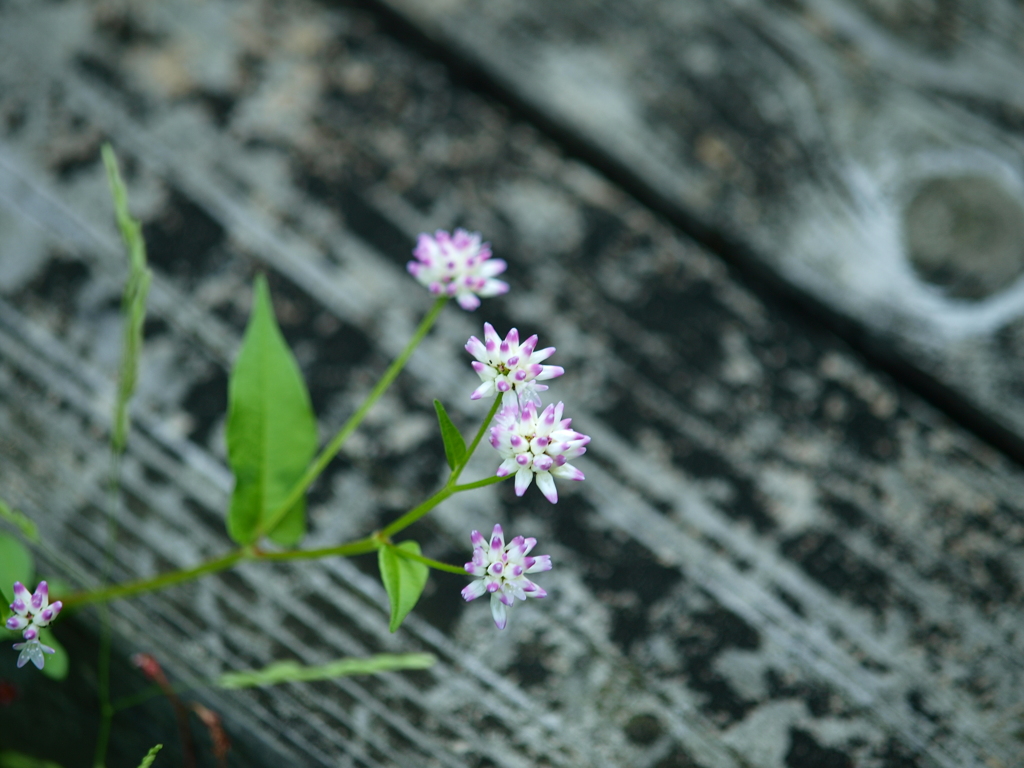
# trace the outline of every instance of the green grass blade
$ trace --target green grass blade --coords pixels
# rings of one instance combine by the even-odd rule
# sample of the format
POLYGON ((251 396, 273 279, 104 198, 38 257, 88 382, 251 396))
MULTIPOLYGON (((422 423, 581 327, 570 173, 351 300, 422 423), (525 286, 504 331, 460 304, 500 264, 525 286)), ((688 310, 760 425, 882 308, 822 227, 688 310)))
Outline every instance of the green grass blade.
POLYGON ((138 367, 143 343, 143 332, 146 310, 146 302, 152 278, 152 274, 147 265, 146 253, 141 224, 131 216, 128 207, 127 191, 119 172, 116 156, 108 143, 101 150, 114 205, 116 221, 128 252, 129 272, 122 298, 122 312, 124 320, 121 361, 112 432, 112 447, 118 454, 124 451, 130 426, 128 405, 137 384, 138 367))
POLYGON ((343 659, 320 666, 305 666, 293 661, 277 662, 259 670, 223 674, 217 681, 217 686, 228 689, 234 689, 273 685, 284 683, 317 681, 352 675, 376 674, 381 672, 430 668, 437 662, 432 654, 416 653, 412 654, 380 654, 366 658, 343 659))
POLYGON ((150 749, 137 768, 150 768, 155 760, 157 755, 163 747, 163 744, 158 744, 150 749))

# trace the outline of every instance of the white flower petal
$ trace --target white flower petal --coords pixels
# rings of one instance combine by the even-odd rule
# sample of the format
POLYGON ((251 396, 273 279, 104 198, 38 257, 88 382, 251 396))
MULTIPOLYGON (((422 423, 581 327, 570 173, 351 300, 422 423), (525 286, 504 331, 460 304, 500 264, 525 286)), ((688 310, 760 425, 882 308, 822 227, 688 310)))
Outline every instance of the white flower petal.
POLYGON ((497 628, 502 631, 506 626, 507 620, 507 610, 497 593, 491 595, 490 605, 493 619, 497 628))

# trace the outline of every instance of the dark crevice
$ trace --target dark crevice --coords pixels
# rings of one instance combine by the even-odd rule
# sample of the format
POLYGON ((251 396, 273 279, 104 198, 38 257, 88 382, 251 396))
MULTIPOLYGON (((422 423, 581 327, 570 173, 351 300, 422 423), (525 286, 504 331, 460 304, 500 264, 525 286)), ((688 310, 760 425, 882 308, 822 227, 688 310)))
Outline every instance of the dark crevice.
POLYGON ((584 162, 709 251, 722 258, 730 269, 730 276, 764 300, 773 310, 792 311, 812 325, 821 325, 847 343, 868 364, 880 370, 1019 465, 1024 466, 1024 438, 1000 420, 973 403, 961 393, 901 355, 899 338, 870 331, 857 321, 832 309, 819 299, 794 287, 769 268, 750 245, 727 233, 712 222, 680 207, 677 202, 651 187, 643 176, 559 119, 538 108, 511 83, 491 71, 458 46, 424 29, 380 0, 320 0, 326 6, 356 8, 371 14, 380 30, 416 52, 443 65, 454 83, 504 107, 512 118, 529 123, 558 145, 566 155, 584 162))

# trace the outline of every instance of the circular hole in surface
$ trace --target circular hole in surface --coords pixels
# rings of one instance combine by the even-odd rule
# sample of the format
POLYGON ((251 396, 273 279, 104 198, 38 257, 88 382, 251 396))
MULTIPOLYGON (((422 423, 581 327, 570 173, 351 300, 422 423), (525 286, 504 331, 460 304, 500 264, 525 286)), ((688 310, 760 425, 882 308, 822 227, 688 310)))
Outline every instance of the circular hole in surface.
POLYGON ((950 297, 980 300, 1006 287, 1024 272, 1024 206, 1005 189, 989 177, 965 176, 932 179, 922 185, 903 212, 907 250, 914 268, 923 280, 942 287, 950 297))

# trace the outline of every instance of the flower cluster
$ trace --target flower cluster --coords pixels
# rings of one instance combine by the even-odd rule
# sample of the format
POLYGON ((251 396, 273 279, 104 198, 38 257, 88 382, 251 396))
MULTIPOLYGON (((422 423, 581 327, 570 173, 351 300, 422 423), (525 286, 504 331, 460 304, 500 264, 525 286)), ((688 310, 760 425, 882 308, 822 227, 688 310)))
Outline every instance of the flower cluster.
POLYGON ((507 622, 507 609, 513 606, 515 599, 542 598, 548 594, 542 588, 530 580, 525 575, 550 570, 552 566, 549 555, 533 556, 528 555, 536 544, 536 539, 517 536, 506 545, 501 525, 495 525, 489 542, 475 529, 471 535, 471 541, 474 546, 473 559, 464 566, 467 573, 478 578, 465 587, 461 594, 467 602, 489 593, 492 616, 498 629, 504 629, 507 622))
POLYGON ((463 309, 473 311, 480 305, 479 297, 490 297, 506 293, 509 289, 508 283, 494 278, 506 270, 506 261, 499 259, 492 259, 489 245, 481 242, 480 233, 470 233, 462 229, 458 229, 452 234, 440 229, 434 235, 420 234, 417 245, 413 252, 417 260, 408 262, 407 269, 418 281, 436 295, 454 297, 463 309))
MULTIPOLYGON (((534 480, 545 497, 553 504, 559 500, 554 478, 581 481, 585 475, 569 461, 585 453, 590 437, 571 429, 571 419, 563 418, 564 404, 560 402, 543 407, 540 396, 549 386, 539 383, 565 374, 563 367, 541 364, 555 352, 554 346, 537 350, 538 336, 534 334, 521 343, 517 328, 510 329, 503 340, 490 323, 484 323, 483 341, 472 335, 464 348, 476 359, 470 364, 482 382, 470 395, 470 399, 501 396, 501 407, 490 430, 490 442, 503 459, 495 474, 503 478, 515 472, 515 493, 521 497, 534 480)), ((478 296, 491 296, 508 291, 508 285, 492 278, 506 269, 503 261, 486 262, 491 250, 481 245, 479 237, 460 230, 452 237, 440 230, 433 238, 422 234, 415 253, 420 262, 409 262, 409 271, 434 293, 454 296, 465 309, 474 309, 480 304, 478 296)), ((500 525, 495 526, 489 543, 477 530, 470 536, 474 547, 472 561, 465 564, 465 572, 477 578, 461 591, 467 602, 490 592, 492 617, 500 630, 507 624, 507 610, 517 598, 544 597, 547 593, 525 575, 551 569, 550 556, 529 557, 537 540, 518 536, 506 546, 500 525)))
POLYGON ((534 479, 543 494, 552 504, 558 501, 554 478, 580 481, 584 479, 583 473, 567 462, 586 452, 586 446, 590 441, 589 437, 571 429, 571 419, 562 419, 563 403, 548 406, 538 415, 536 407, 531 401, 521 411, 515 406, 503 408, 496 417, 490 436, 491 443, 504 459, 497 471, 497 476, 506 476, 515 471, 515 493, 521 497, 534 479))
POLYGON ((55 650, 39 642, 39 630, 48 626, 61 610, 63 604, 59 601, 49 605, 48 583, 41 581, 31 596, 22 583, 16 581, 13 588, 14 600, 9 606, 14 613, 6 622, 6 629, 14 631, 21 631, 25 642, 14 644, 14 650, 21 650, 17 663, 19 668, 31 661, 38 669, 42 669, 44 664, 44 653, 54 654, 55 650))
POLYGON ((555 352, 554 346, 537 351, 538 336, 533 334, 520 345, 517 328, 511 329, 503 341, 490 323, 484 323, 484 342, 472 335, 464 348, 477 359, 471 364, 483 383, 471 394, 471 399, 477 399, 503 392, 503 404, 510 407, 518 403, 533 403, 538 407, 541 403, 538 393, 547 390, 548 386, 535 383, 564 375, 563 367, 539 364, 555 352))

